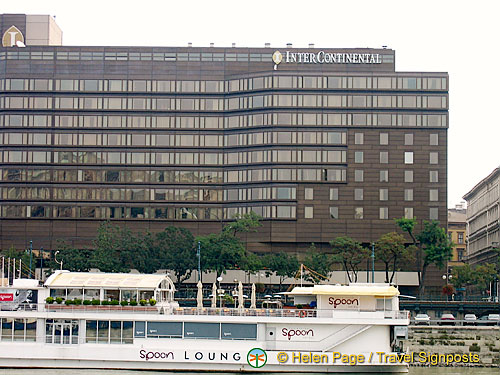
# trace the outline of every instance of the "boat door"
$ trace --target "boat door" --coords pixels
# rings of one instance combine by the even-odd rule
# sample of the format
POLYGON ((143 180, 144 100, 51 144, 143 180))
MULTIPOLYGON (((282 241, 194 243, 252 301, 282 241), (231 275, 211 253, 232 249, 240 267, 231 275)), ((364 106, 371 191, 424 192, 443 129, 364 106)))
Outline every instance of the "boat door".
POLYGON ((69 320, 55 319, 53 320, 47 320, 46 325, 46 342, 48 343, 68 345, 69 344, 78 344, 78 320, 69 320))
POLYGON ((266 345, 267 345, 266 349, 269 350, 274 350, 276 346, 276 329, 277 328, 273 327, 266 326, 266 345))

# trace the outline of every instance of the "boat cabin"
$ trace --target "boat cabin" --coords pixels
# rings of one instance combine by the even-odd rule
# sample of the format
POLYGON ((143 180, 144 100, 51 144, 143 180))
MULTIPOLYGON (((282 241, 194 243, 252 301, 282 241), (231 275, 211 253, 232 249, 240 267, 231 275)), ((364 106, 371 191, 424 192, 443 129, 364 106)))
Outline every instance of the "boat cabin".
POLYGON ((64 271, 57 271, 48 278, 44 285, 47 289, 47 297, 60 298, 64 300, 71 300, 78 299, 82 300, 117 301, 137 301, 154 299, 159 306, 174 305, 174 297, 175 287, 172 281, 167 275, 157 274, 103 273, 72 272, 64 271))
POLYGON ((356 283, 348 285, 317 285, 310 287, 295 287, 292 291, 284 293, 294 298, 294 306, 304 306, 315 307, 318 312, 317 316, 331 316, 332 314, 339 315, 355 311, 360 312, 395 311, 399 311, 398 289, 388 284, 381 284, 356 283))

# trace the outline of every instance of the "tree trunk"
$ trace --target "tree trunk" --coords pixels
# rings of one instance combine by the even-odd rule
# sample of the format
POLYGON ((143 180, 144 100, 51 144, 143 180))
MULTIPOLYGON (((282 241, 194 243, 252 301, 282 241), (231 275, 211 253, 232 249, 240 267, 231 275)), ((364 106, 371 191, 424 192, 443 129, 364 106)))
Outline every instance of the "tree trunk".
POLYGON ((385 262, 384 260, 385 268, 385 283, 389 283, 389 262, 385 262))
POLYGON ((393 263, 393 267, 392 274, 390 279, 390 283, 394 282, 393 281, 396 270, 397 264, 397 258, 395 255, 393 263))
POLYGON ((350 274, 349 275, 349 270, 347 265, 346 262, 343 262, 344 269, 347 275, 349 282, 350 283, 352 282, 350 274))
POLYGON ((424 284, 426 271, 427 265, 424 264, 420 273, 419 274, 419 298, 422 299, 422 298, 425 293, 425 286, 424 284))

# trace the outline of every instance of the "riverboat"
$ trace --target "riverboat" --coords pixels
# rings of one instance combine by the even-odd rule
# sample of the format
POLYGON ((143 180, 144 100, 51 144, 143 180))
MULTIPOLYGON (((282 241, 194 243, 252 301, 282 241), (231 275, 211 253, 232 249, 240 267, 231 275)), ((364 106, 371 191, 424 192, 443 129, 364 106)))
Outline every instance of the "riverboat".
POLYGON ((167 275, 88 273, 57 271, 41 286, 36 280, 14 280, 12 285, 0 287, 0 367, 51 368, 81 368, 226 372, 407 372, 407 364, 398 360, 409 322, 409 313, 399 310, 398 291, 393 285, 381 284, 319 285, 295 288, 285 294, 295 305, 284 308, 256 307, 254 294, 251 301, 242 301, 241 294, 236 308, 217 307, 217 299, 212 297, 211 307, 202 306, 203 299, 198 298, 198 307, 181 307, 174 299, 175 286, 167 275))

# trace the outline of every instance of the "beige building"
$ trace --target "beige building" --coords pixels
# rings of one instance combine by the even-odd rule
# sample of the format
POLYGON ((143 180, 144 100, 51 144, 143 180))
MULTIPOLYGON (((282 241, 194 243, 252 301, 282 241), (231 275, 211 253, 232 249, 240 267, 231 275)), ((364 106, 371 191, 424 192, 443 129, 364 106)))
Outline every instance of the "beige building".
POLYGON ((500 214, 499 210, 500 198, 500 168, 496 168, 463 197, 467 202, 467 235, 468 239, 467 256, 469 263, 473 264, 485 262, 491 262, 494 255, 492 250, 499 247, 499 228, 500 214))
POLYGON ((448 237, 454 243, 452 259, 448 263, 448 269, 452 268, 455 266, 462 265, 466 255, 466 213, 467 211, 461 203, 452 209, 448 209, 448 237))

